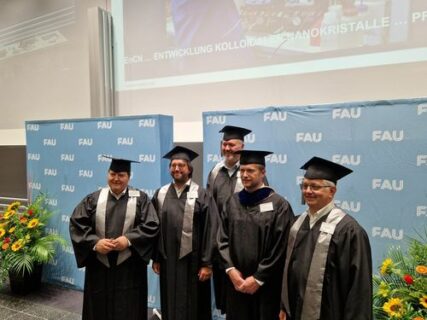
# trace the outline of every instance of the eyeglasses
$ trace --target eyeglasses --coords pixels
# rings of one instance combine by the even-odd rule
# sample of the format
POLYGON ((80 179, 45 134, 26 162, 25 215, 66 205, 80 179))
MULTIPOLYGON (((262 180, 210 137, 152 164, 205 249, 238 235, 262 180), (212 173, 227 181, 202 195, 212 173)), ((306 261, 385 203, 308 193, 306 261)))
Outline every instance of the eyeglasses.
POLYGON ((300 184, 300 186, 301 190, 305 190, 304 191, 309 189, 309 188, 313 191, 318 191, 323 188, 326 188, 331 187, 333 186, 323 185, 314 185, 300 184))

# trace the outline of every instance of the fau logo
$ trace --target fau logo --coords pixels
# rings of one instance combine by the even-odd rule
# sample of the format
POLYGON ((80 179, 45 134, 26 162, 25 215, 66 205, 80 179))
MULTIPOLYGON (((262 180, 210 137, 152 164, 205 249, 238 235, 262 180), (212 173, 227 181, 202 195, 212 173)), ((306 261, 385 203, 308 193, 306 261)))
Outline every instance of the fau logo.
POLYGON ((402 191, 404 187, 404 181, 402 180, 398 180, 380 179, 376 178, 372 180, 372 189, 390 190, 393 191, 402 191))
POLYGON ((352 108, 348 109, 336 109, 332 110, 332 119, 355 119, 360 118, 361 114, 361 108, 352 108))
POLYGON ((111 121, 98 121, 96 124, 96 129, 100 130, 104 129, 106 130, 110 130, 113 126, 113 122, 111 121))
POLYGON ((254 133, 251 133, 247 135, 244 138, 244 142, 247 143, 254 143, 256 141, 256 137, 254 133))
POLYGON ((129 146, 133 145, 133 137, 118 137, 117 140, 117 145, 129 145, 129 146))
POLYGON ((321 132, 315 133, 302 132, 298 132, 297 134, 296 132, 296 142, 303 142, 318 143, 322 141, 322 134, 321 132))
POLYGON ((226 120, 226 116, 207 116, 206 119, 206 124, 225 124, 226 120))
POLYGON ((38 153, 28 153, 27 155, 27 159, 30 160, 39 161, 40 159, 40 154, 38 153))
POLYGON ((60 157, 60 161, 66 161, 73 162, 75 157, 75 155, 73 154, 61 154, 60 157))
POLYGON ((385 141, 396 142, 400 142, 404 140, 404 131, 402 130, 399 131, 395 130, 390 131, 386 130, 385 131, 379 130, 374 130, 372 133, 372 141, 385 141))
POLYGON ((352 212, 357 213, 355 212, 360 212, 361 206, 361 204, 358 200, 357 202, 351 201, 345 201, 335 200, 335 204, 339 207, 345 211, 352 212))
POLYGON ((81 146, 92 146, 93 144, 93 139, 91 138, 79 138, 78 141, 78 145, 81 146))
POLYGON ((427 206, 417 206, 416 211, 416 213, 417 217, 423 216, 421 215, 427 216, 427 206))
POLYGON ((80 169, 78 173, 79 178, 80 177, 87 178, 92 178, 93 176, 93 171, 91 170, 84 170, 80 169))
POLYGON ((35 190, 41 190, 41 183, 33 182, 29 182, 28 185, 29 188, 35 190))
POLYGON ((97 157, 97 161, 100 162, 111 162, 111 159, 112 155, 102 154, 98 154, 97 157))
POLYGON ((338 163, 342 165, 351 165, 355 166, 360 165, 361 161, 361 156, 359 155, 353 155, 339 154, 336 154, 332 155, 332 161, 336 163, 338 163))
POLYGON ((72 123, 60 123, 60 130, 66 130, 70 131, 74 130, 74 124, 72 123))
POLYGON ((57 229, 53 228, 45 228, 46 233, 52 235, 58 235, 59 233, 57 229))
POLYGON ((61 187, 61 191, 64 192, 68 192, 73 193, 75 190, 75 186, 73 185, 66 185, 62 184, 61 187))
POLYGON ((39 131, 40 128, 38 124, 27 124, 26 128, 28 132, 29 131, 39 131))
POLYGON ((287 154, 270 154, 272 155, 267 155, 265 159, 266 159, 267 162, 272 163, 282 164, 286 164, 288 159, 287 154))
POLYGON ((208 163, 213 162, 215 162, 216 163, 221 161, 222 159, 221 155, 217 154, 208 154, 207 157, 207 161, 208 163))
POLYGON ((56 139, 52 138, 46 138, 48 139, 43 139, 43 145, 46 146, 56 146, 56 139))
POLYGON ((138 126, 141 127, 155 127, 156 123, 156 120, 154 119, 141 119, 140 121, 139 119, 138 126))
POLYGON ((98 121, 97 124, 97 128, 98 130, 102 129, 106 129, 108 130, 112 128, 112 121, 98 121))
POLYGON ((69 223, 70 217, 66 215, 62 215, 61 217, 61 221, 67 223, 69 223))
POLYGON ((48 205, 53 206, 57 206, 58 204, 58 200, 54 198, 50 198, 46 199, 46 200, 48 204, 48 205))
POLYGON ((427 103, 424 103, 417 106, 417 115, 420 115, 427 112, 427 103))
POLYGON ((372 230, 372 236, 375 237, 385 238, 397 240, 402 240, 404 235, 403 229, 398 229, 400 230, 380 227, 373 227, 372 230))
POLYGON ((153 154, 140 154, 139 157, 139 161, 142 162, 149 162, 154 163, 156 160, 156 156, 153 154))
POLYGON ((265 112, 263 115, 263 120, 264 122, 269 121, 286 121, 287 119, 287 112, 285 111, 276 111, 272 112, 265 112))
POLYGON ((427 155, 417 155, 417 166, 427 165, 427 155))
MULTIPOLYGON (((75 279, 71 277, 61 276, 60 278, 62 282, 67 283, 73 285, 74 285, 75 281, 75 279)), ((72 251, 71 254, 74 254, 72 251)), ((70 253, 69 251, 68 253, 70 253)))

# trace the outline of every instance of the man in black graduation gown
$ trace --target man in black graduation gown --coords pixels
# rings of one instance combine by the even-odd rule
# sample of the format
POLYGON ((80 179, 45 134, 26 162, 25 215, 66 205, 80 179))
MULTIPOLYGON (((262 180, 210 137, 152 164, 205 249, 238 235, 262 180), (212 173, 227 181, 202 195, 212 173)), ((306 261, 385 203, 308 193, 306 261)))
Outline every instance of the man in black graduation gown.
POLYGON ((303 197, 309 208, 294 222, 289 235, 287 253, 283 279, 282 298, 282 310, 280 314, 280 319, 304 320, 318 319, 325 320, 372 320, 372 270, 371 251, 368 237, 364 229, 350 216, 333 204, 337 181, 353 171, 323 158, 314 157, 301 167, 306 170, 301 186, 303 197))
POLYGON ((216 235, 218 214, 215 203, 207 191, 191 180, 193 170, 191 161, 199 155, 188 148, 177 146, 163 157, 171 160, 169 167, 173 182, 158 189, 154 195, 152 201, 157 211, 161 224, 157 250, 154 256, 153 268, 154 272, 160 275, 161 315, 163 320, 211 320, 211 308, 210 279, 212 272, 212 253, 216 245, 216 235))
POLYGON ((147 319, 147 264, 152 255, 152 250, 159 228, 159 222, 155 211, 147 195, 143 192, 128 186, 130 175, 130 165, 131 161, 113 158, 108 173, 108 186, 88 195, 77 205, 70 219, 70 234, 78 267, 86 267, 85 276, 83 308, 82 319, 117 320, 136 320, 147 319))
POLYGON ((264 185, 265 169, 265 156, 272 152, 245 150, 241 152, 240 165, 240 172, 244 189, 232 196, 226 204, 221 214, 220 230, 218 234, 218 246, 229 280, 227 284, 226 320, 268 320, 277 319, 280 308, 280 297, 282 272, 285 255, 287 234, 294 214, 289 203, 271 188, 264 185))
MULTIPOLYGON (((228 199, 236 192, 242 191, 243 187, 240 176, 240 152, 244 147, 244 137, 252 131, 250 130, 235 126, 231 126, 227 125, 218 132, 223 132, 223 138, 221 142, 221 154, 223 157, 222 161, 215 165, 210 172, 208 176, 207 189, 213 197, 220 212, 228 199)), ((220 262, 219 253, 215 251, 213 263, 213 279, 216 307, 223 313, 225 313, 226 297, 226 284, 228 278, 220 262)))

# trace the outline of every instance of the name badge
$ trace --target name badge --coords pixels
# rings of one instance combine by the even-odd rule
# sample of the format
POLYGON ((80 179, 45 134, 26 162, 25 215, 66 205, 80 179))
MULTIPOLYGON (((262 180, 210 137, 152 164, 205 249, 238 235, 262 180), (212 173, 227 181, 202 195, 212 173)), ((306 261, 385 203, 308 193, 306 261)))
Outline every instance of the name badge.
POLYGON ((191 191, 187 193, 187 198, 190 199, 197 199, 198 197, 198 193, 194 191, 191 191))
POLYGON ((129 190, 129 197, 138 197, 140 196, 140 192, 137 190, 129 190))
POLYGON ((264 203, 260 204, 260 212, 265 212, 274 210, 273 209, 273 203, 271 202, 267 202, 269 203, 264 203))
POLYGON ((324 222, 321 224, 320 231, 322 232, 330 234, 333 234, 335 229, 335 225, 328 223, 324 222))

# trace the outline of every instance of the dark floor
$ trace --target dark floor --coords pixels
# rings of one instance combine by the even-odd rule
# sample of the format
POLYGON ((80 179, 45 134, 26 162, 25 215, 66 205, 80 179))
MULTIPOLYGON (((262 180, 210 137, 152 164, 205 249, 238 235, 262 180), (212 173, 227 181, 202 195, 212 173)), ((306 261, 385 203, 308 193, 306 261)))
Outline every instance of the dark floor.
POLYGON ((10 288, 6 286, 0 290, 0 320, 8 319, 9 320, 81 320, 82 296, 82 292, 68 289, 48 284, 43 283, 41 289, 35 292, 24 295, 18 295, 11 293, 10 288))
MULTIPOLYGON (((38 291, 23 295, 18 295, 11 292, 7 284, 2 288, 0 288, 0 320, 81 320, 81 315, 83 294, 82 292, 44 283, 43 282, 41 287, 38 291)), ((159 320, 153 314, 151 308, 148 311, 148 319, 153 320, 159 320)))

